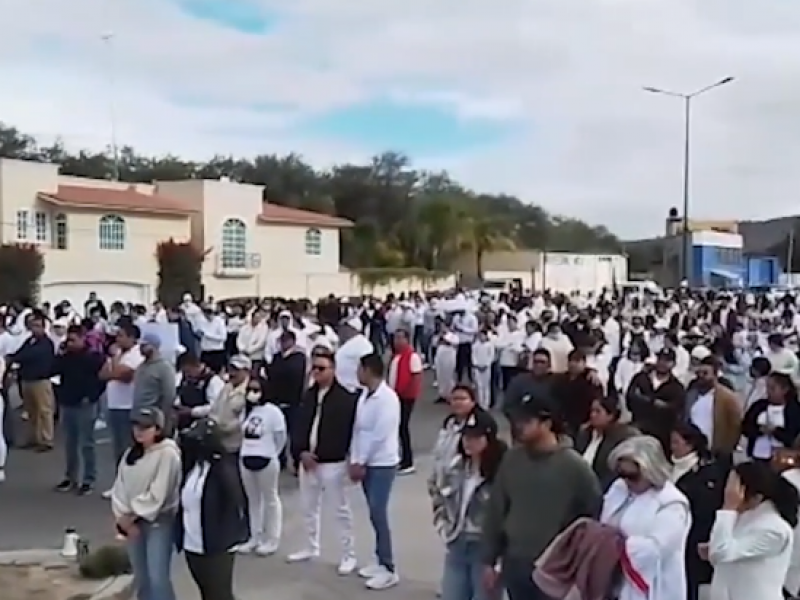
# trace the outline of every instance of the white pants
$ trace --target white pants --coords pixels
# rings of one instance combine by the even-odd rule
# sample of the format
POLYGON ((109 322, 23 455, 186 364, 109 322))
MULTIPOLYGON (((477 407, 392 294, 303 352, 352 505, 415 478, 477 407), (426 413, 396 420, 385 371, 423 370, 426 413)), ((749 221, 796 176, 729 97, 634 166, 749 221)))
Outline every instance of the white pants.
POLYGON ((442 345, 437 348, 434 360, 434 368, 439 397, 447 400, 449 397, 456 383, 455 373, 456 365, 456 351, 452 346, 442 345))
POLYGON ((4 469, 6 464, 8 448, 3 425, 5 416, 6 402, 3 392, 0 390, 0 470, 4 469))
POLYGON ((489 409, 491 401, 491 366, 483 370, 479 370, 478 368, 473 368, 473 378, 478 404, 485 409, 489 409))
POLYGON ((319 464, 314 471, 307 471, 302 466, 299 471, 299 480, 302 506, 308 539, 307 549, 314 552, 319 552, 321 511, 324 497, 327 496, 335 511, 335 517, 339 531, 342 558, 355 558, 353 517, 350 502, 350 494, 352 483, 348 475, 346 462, 319 464))
POLYGON ((282 505, 279 493, 280 460, 276 458, 272 458, 268 466, 258 471, 249 470, 240 465, 241 476, 244 489, 247 496, 251 539, 258 543, 279 544, 282 530, 282 505))

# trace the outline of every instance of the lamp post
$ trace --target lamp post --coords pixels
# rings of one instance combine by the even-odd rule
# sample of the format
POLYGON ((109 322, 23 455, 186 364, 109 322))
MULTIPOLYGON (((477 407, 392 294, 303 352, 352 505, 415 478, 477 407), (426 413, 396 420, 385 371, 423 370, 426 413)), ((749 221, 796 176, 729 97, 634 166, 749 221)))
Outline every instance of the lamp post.
POLYGON ((690 141, 691 107, 693 99, 705 93, 734 81, 734 77, 729 76, 714 83, 688 94, 652 87, 644 87, 643 90, 650 93, 674 97, 682 100, 684 109, 684 142, 683 165, 683 201, 681 242, 682 246, 681 257, 681 279, 689 281, 689 261, 690 243, 689 220, 690 160, 690 141))
POLYGON ((117 141, 116 120, 116 88, 114 32, 106 32, 101 35, 101 39, 103 43, 107 62, 107 74, 108 100, 110 135, 110 147, 112 155, 112 181, 118 181, 120 177, 120 169, 119 150, 117 141))

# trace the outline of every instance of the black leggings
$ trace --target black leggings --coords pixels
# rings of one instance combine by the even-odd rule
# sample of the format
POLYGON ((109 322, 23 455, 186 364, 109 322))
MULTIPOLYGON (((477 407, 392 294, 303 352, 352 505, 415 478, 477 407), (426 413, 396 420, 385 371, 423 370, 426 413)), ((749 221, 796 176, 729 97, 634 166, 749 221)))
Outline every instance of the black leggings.
POLYGON ((463 383, 465 378, 470 382, 473 383, 472 366, 472 348, 470 343, 460 343, 457 348, 456 359, 456 384, 463 383))
POLYGON ((233 592, 233 573, 235 553, 229 552, 207 555, 184 552, 190 574, 200 593, 201 600, 235 600, 233 592))

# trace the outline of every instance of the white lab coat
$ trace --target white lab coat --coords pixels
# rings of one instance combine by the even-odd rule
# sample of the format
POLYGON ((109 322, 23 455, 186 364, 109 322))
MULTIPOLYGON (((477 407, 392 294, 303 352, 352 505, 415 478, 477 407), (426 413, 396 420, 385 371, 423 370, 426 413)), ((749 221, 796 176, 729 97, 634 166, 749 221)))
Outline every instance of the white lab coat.
POLYGON ((793 532, 791 527, 777 512, 771 502, 767 501, 750 510, 740 514, 734 511, 718 510, 709 540, 709 561, 714 567, 709 599, 716 600, 783 600, 782 589, 789 569, 792 552, 793 532))
POLYGON ((473 369, 473 378, 478 404, 485 409, 489 409, 491 402, 491 384, 492 366, 496 353, 496 348, 494 343, 490 340, 483 341, 476 339, 473 343, 471 349, 471 357, 473 369))
MULTIPOLYGON (((795 596, 800 595, 800 524, 794 530, 794 541, 788 571, 785 579, 784 588, 795 596)), ((800 469, 796 468, 783 471, 782 476, 794 486, 800 493, 800 469)))
POLYGON ((686 541, 691 524, 691 516, 688 499, 669 481, 660 489, 652 489, 632 497, 625 481, 617 479, 605 494, 601 518, 602 523, 612 523, 620 529, 625 537, 625 549, 633 567, 647 584, 650 593, 643 593, 625 576, 618 594, 619 600, 686 600, 685 553, 686 541))

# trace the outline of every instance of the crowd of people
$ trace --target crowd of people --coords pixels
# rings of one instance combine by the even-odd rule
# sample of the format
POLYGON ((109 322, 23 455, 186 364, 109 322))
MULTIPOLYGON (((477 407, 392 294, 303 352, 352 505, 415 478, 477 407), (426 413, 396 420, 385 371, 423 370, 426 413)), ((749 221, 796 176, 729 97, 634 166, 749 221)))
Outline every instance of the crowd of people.
POLYGON ((456 291, 444 295, 311 302, 276 300, 198 304, 188 295, 180 307, 105 305, 93 295, 80 312, 67 305, 3 309, 0 350, 6 392, 18 388, 26 428, 6 427, 0 450, 0 475, 5 479, 6 438, 31 434, 24 445, 43 453, 53 448, 55 422, 62 428, 66 463, 57 491, 91 495, 96 482, 94 430, 101 419, 111 437, 117 472, 109 497, 119 533, 128 546, 140 600, 173 600, 169 560, 179 548, 204 600, 232 600, 235 555, 271 556, 282 550, 281 469, 298 476, 305 544, 285 551, 288 562, 312 561, 320 555, 321 506, 330 504, 339 533, 339 575, 360 574, 368 589, 383 590, 400 582, 393 550, 389 508, 395 476, 415 473, 410 416, 426 394, 425 371, 432 371, 434 395, 447 411, 425 472, 434 528, 441 538, 444 564, 439 593, 444 600, 490 600, 503 589, 511 600, 555 600, 577 592, 582 600, 696 600, 707 585, 714 600, 795 598, 800 590, 800 548, 793 545, 798 518, 800 404, 798 400, 800 301, 787 295, 699 292, 683 287, 662 296, 503 294, 498 298, 456 291), (355 550, 352 493, 361 487, 375 539, 374 562, 361 567, 355 550), (173 323, 178 348, 168 353, 148 323, 173 323))

